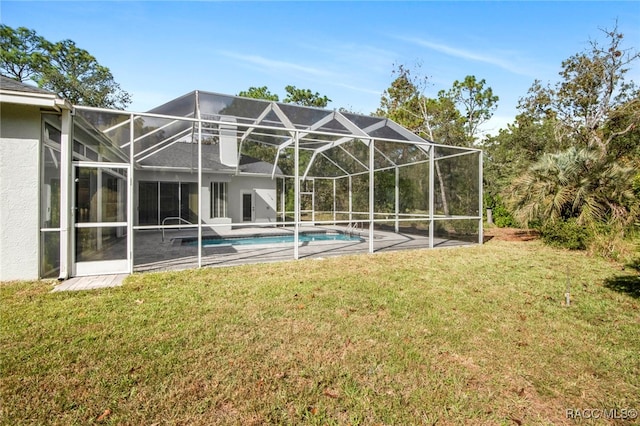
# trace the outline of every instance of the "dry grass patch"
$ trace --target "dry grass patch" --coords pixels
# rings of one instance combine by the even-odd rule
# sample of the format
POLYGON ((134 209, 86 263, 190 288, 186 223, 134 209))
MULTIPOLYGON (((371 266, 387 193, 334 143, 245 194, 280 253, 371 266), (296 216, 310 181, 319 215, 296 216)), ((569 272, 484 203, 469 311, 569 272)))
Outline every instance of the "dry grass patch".
POLYGON ((640 408, 640 303, 632 293, 614 291, 608 284, 618 279, 632 282, 636 273, 581 254, 550 249, 537 242, 492 242, 481 247, 406 252, 131 276, 121 288, 77 293, 49 293, 50 283, 12 283, 0 286, 2 297, 0 391, 2 424, 390 424, 570 424, 564 413, 567 408, 640 408), (568 269, 570 274, 572 306, 563 306, 568 269))

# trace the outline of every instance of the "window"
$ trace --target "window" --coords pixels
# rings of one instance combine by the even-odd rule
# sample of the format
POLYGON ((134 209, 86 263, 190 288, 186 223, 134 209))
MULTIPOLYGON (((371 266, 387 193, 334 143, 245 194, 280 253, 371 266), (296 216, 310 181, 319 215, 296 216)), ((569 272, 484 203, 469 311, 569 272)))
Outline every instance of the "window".
POLYGON ((139 225, 159 225, 159 182, 139 182, 138 201, 138 209, 139 225))
MULTIPOLYGON (((139 225, 159 225, 167 217, 183 219, 193 224, 197 223, 198 219, 198 198, 197 183, 193 182, 152 182, 140 181, 138 195, 138 221, 139 225)), ((175 219, 168 224, 172 225, 177 223, 175 219)))
POLYGON ((211 213, 210 218, 216 218, 227 217, 227 182, 211 182, 210 186, 211 200, 211 204, 210 209, 211 213))
POLYGON ((61 158, 60 148, 61 136, 60 128, 61 124, 59 116, 43 114, 43 141, 41 154, 40 191, 40 224, 41 228, 40 249, 40 278, 58 278, 60 266, 60 182, 61 172, 60 168, 61 158))
POLYGON ((85 147, 85 156, 89 159, 93 161, 98 161, 99 159, 98 153, 94 150, 88 147, 85 147))
POLYGON ((45 132, 44 137, 45 143, 49 144, 49 145, 53 144, 55 146, 59 146, 61 139, 61 132, 48 122, 45 122, 45 132))
POLYGON ((90 148, 77 140, 74 139, 73 146, 73 152, 79 155, 74 156, 74 159, 88 159, 94 161, 98 161, 99 159, 98 153, 94 149, 90 148))

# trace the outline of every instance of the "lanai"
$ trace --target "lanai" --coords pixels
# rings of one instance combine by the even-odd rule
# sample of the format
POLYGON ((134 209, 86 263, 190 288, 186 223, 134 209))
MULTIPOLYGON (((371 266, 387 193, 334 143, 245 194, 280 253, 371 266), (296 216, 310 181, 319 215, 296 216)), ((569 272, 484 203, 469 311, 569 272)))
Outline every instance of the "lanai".
MULTIPOLYGON (((251 250, 228 245, 211 249, 203 246, 202 241, 211 236, 291 232, 294 243, 278 248, 282 258, 303 258, 310 243, 298 244, 302 231, 344 232, 362 237, 357 252, 364 247, 369 253, 394 247, 434 247, 442 244, 482 242, 482 158, 480 150, 436 144, 415 135, 389 119, 204 92, 194 91, 145 113, 75 107, 72 128, 66 131, 61 124, 60 151, 66 152, 75 185, 62 176, 61 199, 77 210, 81 191, 87 192, 85 217, 77 211, 65 219, 67 231, 75 237, 66 239, 69 252, 66 261, 70 275, 154 269, 174 264, 198 266, 219 264, 231 254, 239 254, 233 258, 249 260, 251 250), (145 224, 141 220, 141 196, 153 185, 141 186, 141 182, 158 181, 158 205, 163 201, 162 181, 175 192, 180 202, 176 221, 165 221, 159 207, 157 223, 145 224), (247 191, 266 202, 260 217, 234 216, 231 205, 249 198, 247 191), (380 244, 392 235, 404 236, 409 244, 380 244), (157 261, 150 260, 156 243, 157 261), (190 220, 181 217, 184 209, 190 220)), ((349 244, 327 243, 315 253, 331 254, 348 252, 349 244)), ((259 260, 261 251, 253 251, 259 260)))

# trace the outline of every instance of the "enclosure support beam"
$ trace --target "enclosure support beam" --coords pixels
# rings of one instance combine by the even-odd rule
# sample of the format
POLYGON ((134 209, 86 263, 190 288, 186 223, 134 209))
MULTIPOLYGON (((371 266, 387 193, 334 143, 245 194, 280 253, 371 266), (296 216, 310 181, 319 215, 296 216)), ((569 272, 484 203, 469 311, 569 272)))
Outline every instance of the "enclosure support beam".
MULTIPOLYGON (((96 206, 103 206, 103 186, 102 177, 103 173, 102 169, 97 169, 96 184, 98 189, 95 194, 96 206)), ((102 233, 103 229, 101 227, 96 229, 96 247, 98 251, 102 251, 102 233)), ((102 222, 102 208, 97 208, 96 214, 97 222, 102 222)), ((99 161, 102 161, 102 157, 99 153, 99 161)))
POLYGON ((299 239, 300 205, 300 189, 299 156, 299 133, 297 130, 294 135, 294 210, 294 259, 299 260, 299 239))
POLYGON ((479 214, 479 229, 478 234, 479 244, 483 244, 483 154, 481 150, 479 153, 479 170, 478 177, 479 181, 478 184, 479 192, 478 196, 479 204, 478 208, 479 214))
POLYGON ((198 229, 198 268, 202 268, 202 125, 199 98, 199 92, 196 90, 197 120, 198 118, 198 189, 198 229))
POLYGON ((285 201, 286 193, 286 181, 284 177, 282 179, 282 183, 281 204, 281 214, 282 218, 283 226, 286 226, 285 221, 286 223, 286 210, 285 212, 286 206, 286 199, 285 201))
POLYGON ((306 180, 308 175, 315 160, 318 152, 314 151, 307 167, 303 175, 302 179, 305 180, 306 180))
POLYGON ((61 135, 60 140, 61 144, 60 177, 60 263, 59 279, 68 279, 71 273, 72 252, 71 247, 71 229, 73 225, 72 174, 72 137, 71 133, 72 129, 71 114, 69 110, 63 109, 61 119, 61 135))
POLYGON ((277 167, 278 162, 279 160, 279 156, 281 151, 278 149, 276 153, 276 154, 272 170, 271 178, 274 179, 275 174, 277 167))
POLYGON ((311 180, 312 184, 312 195, 311 193, 312 201, 312 225, 316 226, 315 225, 315 213, 316 209, 315 204, 315 179, 313 179, 311 180))
POLYGON ((332 207, 333 213, 333 224, 334 226, 336 225, 335 221, 336 223, 336 179, 332 179, 333 185, 333 209, 332 207))
POLYGON ((372 138, 369 142, 369 253, 374 253, 374 222, 375 218, 374 211, 374 163, 375 154, 374 147, 374 141, 372 138))
POLYGON ((434 224, 435 226, 434 217, 434 179, 435 157, 435 147, 431 146, 429 153, 429 215, 429 248, 434 248, 434 224))
POLYGON ((337 168, 342 171, 345 175, 349 175, 349 174, 345 169, 340 166, 334 161, 330 158, 325 155, 326 154, 320 153, 321 156, 331 163, 337 168))
POLYGON ((348 200, 349 220, 349 224, 351 224, 353 217, 353 213, 352 215, 353 210, 352 197, 352 176, 348 176, 348 200))
POLYGON ((395 209, 395 233, 399 233, 399 178, 399 167, 396 166, 395 171, 395 201, 394 205, 395 209))
POLYGON ((134 177, 134 167, 135 161, 134 157, 135 151, 135 128, 134 123, 135 117, 131 113, 130 120, 131 125, 129 130, 130 134, 129 157, 129 170, 127 176, 127 216, 128 220, 127 235, 127 246, 129 262, 129 273, 133 274, 134 256, 134 235, 133 231, 134 213, 134 177))

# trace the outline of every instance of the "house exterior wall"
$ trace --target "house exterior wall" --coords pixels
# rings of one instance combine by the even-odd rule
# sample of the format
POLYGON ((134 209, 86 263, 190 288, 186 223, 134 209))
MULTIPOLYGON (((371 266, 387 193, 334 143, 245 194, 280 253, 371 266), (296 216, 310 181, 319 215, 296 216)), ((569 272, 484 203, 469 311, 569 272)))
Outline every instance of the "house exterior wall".
POLYGON ((276 222, 276 180, 273 180, 269 177, 247 176, 240 176, 233 178, 229 185, 229 189, 228 212, 234 223, 242 223, 242 192, 244 191, 253 193, 254 212, 253 216, 255 222, 276 222))
POLYGON ((37 279, 39 275, 39 166, 41 130, 41 117, 39 108, 25 105, 2 104, 0 118, 0 281, 22 279, 37 279))
MULTIPOLYGON (((242 192, 253 192, 255 210, 254 217, 256 222, 276 222, 276 181, 269 177, 251 176, 237 176, 203 173, 202 180, 202 208, 203 214, 201 220, 203 224, 228 224, 228 227, 215 226, 214 230, 231 230, 231 223, 242 223, 242 192), (211 182, 228 182, 227 207, 228 218, 211 218, 211 182)), ((134 175, 135 180, 134 191, 134 212, 138 211, 139 201, 139 181, 159 182, 180 182, 185 183, 198 181, 197 173, 142 170, 135 170, 134 175)), ((138 217, 137 212, 134 216, 134 225, 138 225, 138 217)))

